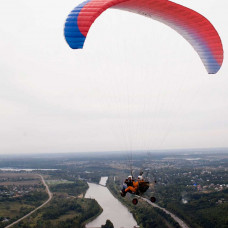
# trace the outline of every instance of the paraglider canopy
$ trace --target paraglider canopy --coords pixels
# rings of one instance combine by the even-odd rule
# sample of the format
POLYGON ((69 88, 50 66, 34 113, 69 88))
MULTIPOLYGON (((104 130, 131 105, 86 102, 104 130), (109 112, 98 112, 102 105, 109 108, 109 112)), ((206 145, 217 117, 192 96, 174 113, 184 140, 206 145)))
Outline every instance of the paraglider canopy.
POLYGON ((102 12, 109 8, 114 8, 128 11, 146 16, 161 22, 167 25, 175 30, 185 38, 193 47, 200 57, 208 73, 213 74, 217 73, 221 66, 223 61, 223 49, 220 37, 211 23, 204 17, 200 14, 190 9, 183 6, 167 0, 88 0, 75 7, 66 20, 64 32, 66 41, 72 49, 79 49, 83 47, 87 34, 91 26, 96 19, 102 12))

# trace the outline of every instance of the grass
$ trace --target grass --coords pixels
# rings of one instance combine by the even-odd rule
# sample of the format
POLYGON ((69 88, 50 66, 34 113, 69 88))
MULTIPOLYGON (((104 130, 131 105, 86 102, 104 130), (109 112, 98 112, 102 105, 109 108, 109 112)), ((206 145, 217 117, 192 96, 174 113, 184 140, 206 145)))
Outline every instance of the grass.
POLYGON ((46 180, 46 183, 49 185, 53 185, 64 184, 75 183, 73 181, 63 180, 46 180))
POLYGON ((21 208, 33 209, 34 207, 30 205, 26 204, 22 204, 19 202, 3 202, 5 203, 0 203, 0 217, 10 217, 8 218, 13 219, 18 216, 22 216, 24 214, 21 212, 21 208))

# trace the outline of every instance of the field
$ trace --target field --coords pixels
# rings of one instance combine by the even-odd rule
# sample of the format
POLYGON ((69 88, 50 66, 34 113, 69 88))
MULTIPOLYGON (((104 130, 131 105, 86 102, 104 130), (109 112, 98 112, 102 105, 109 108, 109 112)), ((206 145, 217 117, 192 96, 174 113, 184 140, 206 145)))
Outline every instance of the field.
POLYGON ((31 209, 35 208, 34 206, 27 204, 19 202, 15 201, 17 202, 13 202, 1 203, 0 201, 0 217, 3 217, 12 219, 16 217, 21 216, 22 213, 26 211, 30 211, 31 209))
POLYGON ((57 180, 53 179, 51 180, 47 180, 46 182, 49 186, 53 185, 64 184, 70 184, 71 182, 71 184, 75 182, 71 181, 65 180, 57 180))
POLYGON ((29 185, 37 185, 41 184, 40 178, 39 176, 35 174, 19 173, 13 173, 9 172, 11 173, 0 173, 0 186, 8 186, 12 185, 16 186, 29 185))

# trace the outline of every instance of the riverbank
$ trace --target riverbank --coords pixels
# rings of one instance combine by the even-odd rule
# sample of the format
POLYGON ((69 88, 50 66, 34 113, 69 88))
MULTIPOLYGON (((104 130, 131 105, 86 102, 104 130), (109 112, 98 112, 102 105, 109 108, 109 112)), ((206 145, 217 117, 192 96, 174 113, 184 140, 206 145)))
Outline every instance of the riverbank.
POLYGON ((98 204, 100 208, 100 209, 99 213, 98 213, 89 219, 84 222, 83 221, 82 227, 87 228, 87 224, 88 224, 94 220, 98 217, 100 216, 103 211, 103 208, 98 204))

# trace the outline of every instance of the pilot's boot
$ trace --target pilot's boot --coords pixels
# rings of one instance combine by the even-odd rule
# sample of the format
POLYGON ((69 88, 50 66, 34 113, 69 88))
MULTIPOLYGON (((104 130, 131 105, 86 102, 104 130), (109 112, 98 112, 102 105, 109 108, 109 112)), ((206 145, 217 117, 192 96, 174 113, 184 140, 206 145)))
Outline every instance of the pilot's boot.
POLYGON ((126 192, 123 190, 121 191, 120 192, 121 196, 124 197, 126 196, 126 192))

